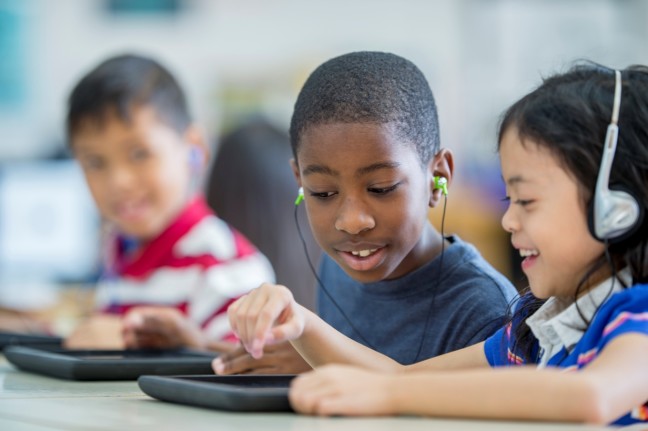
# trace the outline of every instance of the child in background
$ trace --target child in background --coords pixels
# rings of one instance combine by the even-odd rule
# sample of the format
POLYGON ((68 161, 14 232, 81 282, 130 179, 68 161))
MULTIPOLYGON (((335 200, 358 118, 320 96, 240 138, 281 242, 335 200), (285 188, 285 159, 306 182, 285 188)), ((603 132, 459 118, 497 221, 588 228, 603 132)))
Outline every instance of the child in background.
MULTIPOLYGON (((356 52, 334 58, 324 63, 311 74, 298 96, 291 123, 292 165, 299 186, 303 188, 304 203, 314 237, 325 252, 319 270, 318 312, 322 319, 347 336, 401 363, 407 364, 478 343, 494 333, 504 323, 508 305, 516 293, 511 284, 482 258, 474 247, 455 236, 443 237, 429 221, 428 210, 444 203, 445 186, 451 184, 454 168, 453 153, 440 147, 436 106, 427 80, 414 64, 396 55, 378 52, 356 52)), ((261 356, 262 345, 253 344, 250 355, 239 351, 222 355, 212 364, 218 374, 255 371, 266 372, 270 369, 291 372, 275 364, 286 359, 277 353, 284 344, 269 345, 261 356)), ((245 328, 238 323, 239 334, 251 341, 245 328)), ((259 309, 246 305, 246 315, 259 309)), ((266 288, 255 292, 262 295, 266 288)))
POLYGON ((244 237, 215 216, 197 191, 196 183, 207 158, 207 149, 201 132, 190 118, 184 94, 173 76, 157 62, 141 56, 123 55, 106 60, 80 80, 70 95, 66 127, 71 148, 82 169, 93 198, 109 229, 106 241, 104 276, 97 286, 96 303, 99 313, 80 325, 66 341, 69 347, 120 347, 136 345, 167 348, 181 346, 205 348, 209 341, 234 341, 227 319, 226 310, 232 301, 274 275, 269 263, 244 237), (180 332, 177 327, 163 322, 180 322, 184 330, 180 332))
POLYGON ((540 87, 513 105, 505 115, 499 131, 499 151, 503 176, 511 203, 501 222, 512 235, 512 243, 524 258, 522 265, 531 289, 522 297, 510 323, 484 342, 406 368, 348 339, 296 304, 283 287, 266 285, 230 306, 231 325, 251 352, 260 353, 265 343, 289 340, 314 367, 329 363, 348 364, 327 366, 297 378, 289 394, 293 406, 300 412, 327 415, 366 415, 411 414, 453 417, 569 421, 624 424, 648 421, 648 284, 648 222, 645 216, 648 199, 648 68, 636 66, 620 72, 586 64, 546 80, 540 87), (505 367, 493 371, 487 367, 505 367))

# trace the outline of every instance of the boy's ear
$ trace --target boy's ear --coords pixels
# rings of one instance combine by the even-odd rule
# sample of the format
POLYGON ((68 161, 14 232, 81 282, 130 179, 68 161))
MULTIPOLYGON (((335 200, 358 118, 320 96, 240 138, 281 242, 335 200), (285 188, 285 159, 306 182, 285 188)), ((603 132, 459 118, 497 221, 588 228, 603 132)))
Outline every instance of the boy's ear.
POLYGON ((202 128, 195 124, 191 124, 184 133, 184 139, 190 147, 190 155, 191 159, 190 162, 196 164, 201 169, 205 168, 210 156, 210 150, 207 144, 206 135, 205 131, 202 128))
POLYGON ((432 159, 429 163, 428 167, 429 171, 429 183, 430 191, 429 206, 433 208, 438 205, 443 196, 443 190, 435 185, 434 177, 436 176, 444 178, 447 182, 447 188, 449 189, 452 182, 454 169, 454 160, 452 152, 448 149, 441 149, 432 159))
POLYGON ((290 165, 296 180, 298 187, 302 187, 300 171, 296 161, 293 157, 290 160, 290 165))

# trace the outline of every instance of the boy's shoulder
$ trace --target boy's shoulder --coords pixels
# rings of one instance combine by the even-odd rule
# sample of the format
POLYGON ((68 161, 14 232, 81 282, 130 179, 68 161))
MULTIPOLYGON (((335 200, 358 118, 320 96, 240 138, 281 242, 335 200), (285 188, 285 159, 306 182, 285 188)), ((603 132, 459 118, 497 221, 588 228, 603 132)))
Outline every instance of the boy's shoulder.
POLYGON ((174 253, 180 256, 212 256, 218 260, 223 261, 256 253, 256 248, 240 233, 223 220, 218 217, 202 198, 198 198, 197 200, 189 204, 184 212, 171 227, 181 228, 185 231, 174 246, 174 253))
POLYGON ((257 250, 247 238, 224 221, 213 214, 204 218, 194 225, 176 245, 177 252, 182 255, 189 256, 210 255, 218 260, 223 261, 252 254, 257 253, 257 250))
POLYGON ((479 252, 474 246, 455 235, 447 238, 451 242, 451 246, 445 249, 442 265, 442 277, 444 284, 449 290, 462 289, 470 289, 474 294, 490 296, 497 291, 508 302, 514 299, 517 295, 517 291, 508 279, 494 268, 479 252), (477 290, 473 287, 484 287, 477 290))

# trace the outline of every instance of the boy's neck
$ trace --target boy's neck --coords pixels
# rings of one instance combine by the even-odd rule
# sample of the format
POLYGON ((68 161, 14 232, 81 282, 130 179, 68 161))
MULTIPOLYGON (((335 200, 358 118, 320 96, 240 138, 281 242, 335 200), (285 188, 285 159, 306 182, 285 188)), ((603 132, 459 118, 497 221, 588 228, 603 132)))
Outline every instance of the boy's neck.
POLYGON ((415 255, 415 260, 418 264, 408 272, 414 271, 437 258, 441 253, 444 248, 449 246, 450 244, 435 228, 429 221, 425 225, 419 241, 415 246, 411 253, 415 255))

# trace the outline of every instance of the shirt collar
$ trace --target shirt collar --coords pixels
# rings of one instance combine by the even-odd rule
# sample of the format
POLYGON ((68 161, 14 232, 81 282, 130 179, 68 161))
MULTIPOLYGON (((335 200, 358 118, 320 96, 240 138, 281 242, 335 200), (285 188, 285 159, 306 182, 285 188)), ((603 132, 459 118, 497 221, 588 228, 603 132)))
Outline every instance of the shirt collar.
MULTIPOLYGON (((591 321, 599 307, 613 294, 622 289, 622 284, 611 277, 604 281, 574 302, 556 297, 551 297, 532 315, 525 321, 538 340, 541 351, 539 365, 541 367, 546 365, 550 358, 563 348, 570 352, 583 335, 587 327, 587 322, 591 321)), ((625 268, 617 274, 617 278, 627 285, 631 283, 632 277, 629 269, 625 268)))

